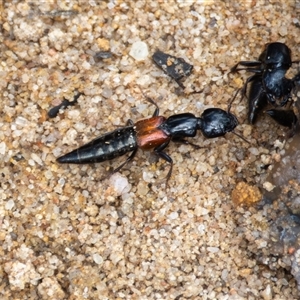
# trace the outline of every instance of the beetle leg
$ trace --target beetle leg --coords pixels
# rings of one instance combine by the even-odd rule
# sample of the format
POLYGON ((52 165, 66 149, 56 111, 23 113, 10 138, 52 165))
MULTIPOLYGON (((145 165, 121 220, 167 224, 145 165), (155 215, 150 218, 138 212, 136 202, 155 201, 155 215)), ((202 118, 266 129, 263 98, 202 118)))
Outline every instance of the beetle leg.
POLYGON ((112 171, 110 175, 111 175, 119 171, 128 163, 132 160, 133 160, 133 159, 137 152, 138 148, 136 148, 124 162, 119 166, 112 171))
POLYGON ((251 144, 248 140, 241 135, 241 134, 234 131, 231 132, 240 138, 244 141, 249 144, 251 144))
POLYGON ((288 136, 289 138, 294 136, 298 131, 299 133, 299 124, 298 119, 293 110, 282 110, 270 109, 272 110, 267 110, 266 113, 271 117, 279 124, 283 126, 287 127, 291 130, 290 131, 288 134, 288 136))
MULTIPOLYGON (((126 126, 134 126, 134 123, 132 119, 128 119, 126 123, 126 126)), ((118 128, 122 128, 125 126, 121 125, 113 125, 114 127, 118 128)))
POLYGON ((168 146, 169 142, 170 141, 167 141, 154 149, 154 151, 159 157, 163 159, 169 163, 170 163, 170 168, 166 177, 166 186, 167 186, 169 179, 170 179, 173 167, 173 161, 171 157, 164 152, 162 151, 168 146))
POLYGON ((250 88, 250 90, 248 96, 248 119, 250 124, 254 124, 258 114, 268 103, 268 99, 264 89, 263 88, 261 80, 255 80, 255 78, 250 88))
POLYGON ((240 65, 248 67, 255 67, 263 65, 261 61, 240 61, 240 62, 236 64, 236 65, 232 67, 230 72, 236 72, 241 70, 245 70, 247 71, 261 73, 261 71, 260 69, 250 68, 238 68, 239 64, 240 65))
POLYGON ((133 120, 129 119, 128 119, 126 123, 127 126, 134 126, 134 124, 133 120))
POLYGON ((204 147, 200 147, 199 145, 191 143, 191 142, 182 138, 173 138, 172 141, 175 142, 176 142, 192 146, 193 147, 196 149, 200 149, 204 147))
POLYGON ((255 74, 260 74, 262 73, 261 69, 251 68, 238 68, 235 70, 230 72, 235 72, 244 70, 248 72, 257 73, 255 74))
POLYGON ((171 176, 173 168, 173 161, 171 157, 164 152, 159 152, 155 151, 156 154, 161 158, 165 160, 169 163, 170 163, 170 168, 166 177, 166 185, 168 185, 168 182, 171 176))
POLYGON ((156 108, 153 114, 153 118, 154 117, 159 115, 159 108, 157 104, 153 99, 146 95, 144 93, 139 86, 140 91, 147 101, 154 105, 155 105, 156 108))
POLYGON ((253 75, 248 78, 247 79, 242 89, 242 94, 244 98, 246 96, 247 98, 247 87, 249 83, 257 78, 257 74, 253 75))
POLYGON ((293 110, 281 110, 271 109, 266 111, 267 114, 274 119, 277 123, 281 125, 292 129, 294 127, 298 120, 293 110))
POLYGON ((292 98, 291 93, 290 91, 288 94, 284 96, 279 106, 282 107, 286 105, 287 105, 288 102, 291 102, 292 98))
POLYGON ((159 108, 155 101, 149 97, 144 95, 147 101, 153 104, 153 106, 154 104, 156 108, 154 112, 152 117, 155 117, 159 115, 159 108))
POLYGON ((230 111, 232 104, 236 98, 238 94, 241 90, 242 89, 238 89, 231 101, 230 101, 228 105, 227 112, 230 113, 230 111))

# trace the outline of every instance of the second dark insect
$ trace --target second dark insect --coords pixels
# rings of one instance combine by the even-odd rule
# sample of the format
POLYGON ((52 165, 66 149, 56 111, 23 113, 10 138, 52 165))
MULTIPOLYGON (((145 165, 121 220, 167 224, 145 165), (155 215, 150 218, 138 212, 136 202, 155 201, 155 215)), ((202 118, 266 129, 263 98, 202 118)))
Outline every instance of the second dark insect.
MULTIPOLYGON (((293 63, 291 57, 291 50, 285 44, 278 42, 273 43, 269 43, 259 57, 258 61, 241 61, 232 68, 230 72, 236 72, 242 70, 254 73, 254 75, 250 76, 247 80, 242 91, 244 97, 247 95, 247 90, 248 84, 251 84, 247 98, 248 98, 248 104, 249 110, 248 117, 251 124, 255 123, 258 113, 269 103, 275 107, 286 105, 291 97, 291 94, 294 87, 294 79, 289 79, 284 76, 293 63)), ((274 119, 276 120, 275 114, 274 119)))

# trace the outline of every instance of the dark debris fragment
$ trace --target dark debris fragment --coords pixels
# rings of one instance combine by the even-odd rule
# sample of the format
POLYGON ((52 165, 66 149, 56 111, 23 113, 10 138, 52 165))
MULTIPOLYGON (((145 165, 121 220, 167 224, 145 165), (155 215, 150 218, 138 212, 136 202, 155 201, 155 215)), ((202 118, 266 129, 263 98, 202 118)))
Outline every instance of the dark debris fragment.
POLYGON ((73 101, 70 101, 64 98, 62 102, 58 105, 52 108, 48 111, 48 114, 49 118, 53 118, 57 116, 61 108, 63 109, 68 107, 69 106, 74 106, 77 102, 78 98, 84 93, 77 93, 79 94, 75 95, 73 101))
POLYGON ((98 53, 97 51, 93 57, 96 62, 100 62, 99 61, 104 59, 108 59, 112 57, 112 52, 108 51, 98 51, 98 53))
POLYGON ((152 58, 156 65, 160 68, 168 75, 175 80, 180 87, 184 89, 184 85, 180 82, 181 79, 190 75, 193 69, 193 66, 185 61, 183 58, 179 58, 165 53, 159 50, 158 50, 153 54, 152 58))
POLYGON ((55 10, 51 11, 48 11, 44 13, 42 13, 40 14, 48 17, 68 17, 73 16, 78 14, 80 12, 77 10, 55 10))
POLYGON ((24 160, 24 158, 22 154, 20 153, 18 153, 12 157, 14 160, 18 162, 24 160))

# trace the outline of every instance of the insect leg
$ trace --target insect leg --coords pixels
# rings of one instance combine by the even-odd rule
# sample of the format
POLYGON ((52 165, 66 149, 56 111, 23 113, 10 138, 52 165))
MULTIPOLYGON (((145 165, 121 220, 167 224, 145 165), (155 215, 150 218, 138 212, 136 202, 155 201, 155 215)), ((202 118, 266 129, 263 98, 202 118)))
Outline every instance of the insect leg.
POLYGON ((148 102, 149 102, 154 105, 155 105, 156 108, 153 114, 153 118, 154 117, 159 115, 159 108, 155 101, 148 96, 144 94, 140 87, 139 88, 142 94, 148 102))
POLYGON ((260 61, 241 61, 231 68, 230 72, 236 72, 242 70, 244 70, 257 73, 261 73, 261 71, 260 69, 248 68, 238 68, 239 64, 240 65, 248 67, 252 67, 261 66, 262 62, 260 61))
POLYGON ((173 138, 172 141, 175 142, 184 144, 189 145, 195 148, 196 149, 200 149, 203 148, 198 145, 193 143, 192 143, 189 141, 182 138, 173 138))
POLYGON ((247 88, 249 83, 257 78, 257 76, 260 76, 256 74, 254 75, 253 75, 248 78, 247 79, 242 89, 242 93, 243 97, 247 97, 247 88))
POLYGON ((138 148, 136 148, 124 162, 119 166, 112 171, 111 174, 115 173, 119 171, 128 163, 132 160, 133 160, 134 156, 136 155, 138 148))
POLYGON ((227 111, 229 114, 232 104, 236 98, 238 94, 241 90, 242 89, 238 89, 231 101, 230 101, 228 105, 227 111))
POLYGON ((126 123, 127 126, 133 126, 134 124, 133 120, 129 119, 128 119, 126 123))
POLYGON ((154 151, 159 157, 163 159, 169 163, 170 163, 170 168, 168 173, 166 177, 166 186, 168 183, 169 179, 170 179, 173 167, 173 161, 171 157, 164 152, 162 151, 168 146, 169 142, 169 141, 155 148, 154 151))

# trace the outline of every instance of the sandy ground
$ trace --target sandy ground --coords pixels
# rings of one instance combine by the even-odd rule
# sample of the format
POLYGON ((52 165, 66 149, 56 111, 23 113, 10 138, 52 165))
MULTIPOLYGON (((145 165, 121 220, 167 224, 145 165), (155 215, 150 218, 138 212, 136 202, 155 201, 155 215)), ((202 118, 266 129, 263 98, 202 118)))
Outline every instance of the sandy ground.
MULTIPOLYGON (((139 151, 134 161, 112 177, 104 178, 125 159, 90 165, 61 165, 56 162, 57 157, 72 150, 98 136, 125 124, 129 118, 135 121, 153 115, 154 107, 146 101, 141 92, 156 100, 164 117, 188 111, 200 116, 204 109, 215 106, 226 109, 236 90, 242 86, 248 74, 229 74, 230 68, 240 60, 256 60, 267 42, 284 42, 291 48, 294 60, 299 59, 300 29, 300 4, 294 1, 235 1, 30 1, 4 1, 1 6, 0 123, 0 299, 299 299, 299 292, 289 263, 267 246, 270 233, 270 204, 258 207, 235 205, 243 198, 246 202, 257 201, 257 188, 269 188, 268 175, 274 163, 280 161, 285 152, 287 131, 263 114, 254 126, 247 124, 247 101, 234 101, 232 108, 240 123, 236 129, 250 144, 230 132, 224 138, 206 139, 200 133, 190 141, 203 148, 196 150, 189 145, 171 144, 166 150, 175 163, 168 188, 164 181, 169 165, 150 153, 139 151), (154 64, 150 57, 158 49, 182 58, 194 66, 193 73, 181 82, 187 87, 183 90, 154 64), (72 100, 77 91, 83 93, 77 104, 61 110, 55 119, 47 116, 49 109, 59 104, 64 98, 72 100), (112 58, 95 60, 93 56, 100 51, 111 51, 112 58), (134 51, 137 41, 145 46, 134 51), (230 194, 237 192, 234 203, 230 194)), ((297 71, 294 65, 287 76, 291 76, 297 71)))

